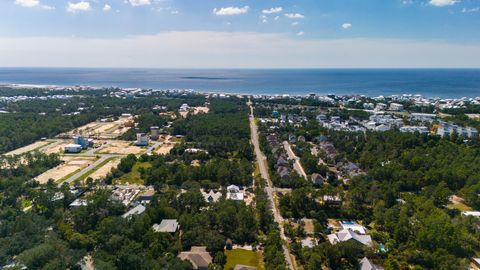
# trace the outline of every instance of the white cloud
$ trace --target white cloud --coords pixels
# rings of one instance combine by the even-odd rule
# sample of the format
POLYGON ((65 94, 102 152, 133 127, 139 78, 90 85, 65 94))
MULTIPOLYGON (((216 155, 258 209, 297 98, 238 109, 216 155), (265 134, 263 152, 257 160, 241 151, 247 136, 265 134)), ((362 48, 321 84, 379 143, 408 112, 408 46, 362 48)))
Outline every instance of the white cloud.
POLYGON ((271 7, 273 8, 262 10, 263 15, 264 14, 272 14, 282 12, 283 8, 281 7, 271 7))
POLYGON ((296 21, 292 23, 292 26, 295 26, 299 24, 300 23, 296 21))
POLYGON ((109 4, 105 4, 103 8, 103 11, 110 11, 112 9, 110 5, 109 4))
POLYGON ((346 23, 342 24, 342 26, 343 29, 348 29, 352 27, 352 24, 350 23, 346 23))
POLYGON ((68 2, 67 7, 67 12, 74 13, 80 12, 89 11, 91 10, 91 6, 89 2, 84 1, 80 1, 82 2, 74 3, 68 2))
POLYGON ((477 7, 473 8, 463 8, 461 12, 463 13, 467 13, 478 12, 480 11, 480 7, 477 7))
POLYGON ((301 31, 297 33, 298 36, 302 36, 305 34, 303 33, 305 32, 301 31))
POLYGON ((459 0, 430 0, 429 3, 429 4, 434 6, 441 7, 453 5, 461 1, 459 0))
POLYGON ((249 11, 249 7, 248 6, 240 7, 235 7, 231 6, 233 7, 226 7, 217 9, 216 7, 213 11, 213 13, 218 16, 219 16, 238 15, 247 13, 249 11))
POLYGON ((287 13, 284 15, 288 18, 293 19, 301 19, 305 18, 305 16, 299 13, 287 13))
POLYGON ((166 32, 155 35, 137 36, 121 38, 27 37, 0 37, 0 62, 3 66, 22 67, 54 66, 89 67, 160 67, 183 68, 264 67, 396 67, 479 67, 480 59, 480 44, 476 43, 469 44, 417 41, 397 39, 305 39, 287 34, 269 33, 192 31, 194 32, 166 32))
POLYGON ((137 6, 150 5, 151 3, 151 1, 149 0, 129 0, 129 3, 133 6, 137 6))
POLYGON ((15 0, 14 4, 24 7, 35 7, 40 5, 40 1, 38 0, 15 0))
POLYGON ((274 19, 274 20, 278 20, 280 17, 281 16, 276 16, 274 19))

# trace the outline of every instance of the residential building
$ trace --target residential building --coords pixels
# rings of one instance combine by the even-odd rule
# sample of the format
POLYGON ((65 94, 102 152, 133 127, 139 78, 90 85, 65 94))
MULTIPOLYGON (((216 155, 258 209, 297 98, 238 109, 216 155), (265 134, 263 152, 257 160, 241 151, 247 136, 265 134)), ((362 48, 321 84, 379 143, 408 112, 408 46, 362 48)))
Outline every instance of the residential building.
POLYGON ((140 204, 136 206, 128 211, 124 214, 123 213, 122 218, 130 218, 135 215, 139 215, 145 212, 146 208, 142 205, 140 204))
POLYGON ((240 191, 239 187, 235 185, 231 185, 227 187, 227 199, 237 201, 243 201, 244 199, 244 193, 240 191))
POLYGON ((211 203, 217 202, 222 197, 222 193, 220 192, 215 192, 212 190, 211 190, 207 193, 202 190, 201 191, 201 192, 206 202, 211 203))
POLYGON ((135 141, 135 145, 138 146, 148 146, 149 140, 146 134, 144 133, 137 133, 136 136, 137 140, 135 141))
POLYGON ((378 266, 374 264, 366 257, 364 257, 359 263, 360 270, 383 270, 384 268, 380 266, 378 266))
POLYGON ((354 221, 341 221, 340 224, 343 230, 351 230, 358 233, 362 234, 366 234, 366 228, 363 226, 354 221))
POLYGON ((160 224, 154 224, 152 227, 155 233, 156 232, 162 232, 175 233, 180 227, 180 226, 176 219, 163 219, 160 224))
POLYGON ((342 230, 336 233, 335 233, 328 235, 328 239, 331 244, 334 245, 338 243, 347 241, 352 240, 354 240, 364 245, 368 246, 372 246, 373 244, 372 240, 370 235, 365 235, 359 234, 350 229, 345 229, 347 230, 342 230))
POLYGON ((198 270, 206 270, 208 269, 208 265, 212 263, 212 257, 207 251, 205 246, 192 246, 190 251, 181 252, 177 257, 181 259, 182 260, 186 260, 190 261, 193 267, 193 269, 198 270))
POLYGON ((402 111, 404 110, 404 106, 402 104, 396 103, 391 103, 389 109, 392 111, 402 111))
POLYGON ((238 264, 232 269, 235 270, 255 270, 258 268, 251 266, 249 266, 238 264))

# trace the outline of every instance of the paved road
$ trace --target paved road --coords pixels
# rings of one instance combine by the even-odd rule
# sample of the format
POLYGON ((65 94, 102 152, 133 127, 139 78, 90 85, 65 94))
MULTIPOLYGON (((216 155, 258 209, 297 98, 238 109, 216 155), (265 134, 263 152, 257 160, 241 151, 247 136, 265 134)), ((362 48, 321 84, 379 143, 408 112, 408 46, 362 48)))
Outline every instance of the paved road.
POLYGON ((260 173, 262 178, 266 180, 268 185, 265 189, 271 204, 271 206, 275 221, 279 224, 280 231, 280 235, 283 241, 282 245, 285 258, 288 265, 289 269, 294 270, 289 250, 285 243, 286 243, 287 239, 284 232, 283 223, 283 219, 275 205, 273 195, 274 188, 273 187, 269 175, 266 162, 266 158, 260 149, 259 142, 258 130, 254 120, 253 108, 250 104, 250 112, 251 110, 250 118, 251 140, 254 147, 256 157, 259 167, 260 173))
POLYGON ((146 154, 150 154, 151 153, 156 149, 164 143, 162 142, 155 142, 152 146, 148 147, 148 149, 146 153, 146 154))
POLYGON ((296 156, 292 149, 290 144, 286 141, 284 141, 283 144, 286 151, 290 159, 294 160, 294 164, 293 166, 295 170, 296 170, 298 174, 306 179, 308 179, 306 174, 300 162, 300 158, 296 156))
POLYGON ((92 170, 99 166, 101 163, 110 158, 118 156, 119 155, 104 154, 97 160, 85 168, 76 173, 63 182, 58 184, 60 185, 59 186, 66 182, 66 183, 70 184, 83 175, 91 170, 92 170))

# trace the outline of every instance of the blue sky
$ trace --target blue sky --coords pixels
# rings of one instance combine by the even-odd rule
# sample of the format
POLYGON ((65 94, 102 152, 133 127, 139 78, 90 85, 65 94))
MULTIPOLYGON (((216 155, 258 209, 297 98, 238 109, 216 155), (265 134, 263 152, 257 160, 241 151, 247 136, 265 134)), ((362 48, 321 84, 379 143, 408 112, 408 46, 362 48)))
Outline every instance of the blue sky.
POLYGON ((0 39, 6 46, 0 48, 0 66, 134 66, 157 67, 366 67, 443 66, 478 66, 480 35, 480 0, 260 0, 69 0, 1 0, 0 5, 0 39), (96 45, 98 49, 86 47, 96 45), (139 49, 131 53, 132 47, 139 49))

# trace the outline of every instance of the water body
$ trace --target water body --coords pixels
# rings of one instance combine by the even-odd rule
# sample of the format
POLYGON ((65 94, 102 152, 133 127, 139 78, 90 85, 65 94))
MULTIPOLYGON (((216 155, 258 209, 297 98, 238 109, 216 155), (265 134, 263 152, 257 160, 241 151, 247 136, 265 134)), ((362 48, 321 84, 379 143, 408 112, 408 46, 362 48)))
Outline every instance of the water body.
POLYGON ((324 94, 360 94, 371 96, 402 94, 420 94, 430 97, 455 98, 480 96, 480 69, 122 69, 92 68, 0 68, 0 83, 22 84, 57 85, 65 86, 84 85, 103 87, 134 87, 158 89, 193 89, 198 91, 252 94, 279 94, 304 95, 309 93, 324 94))

